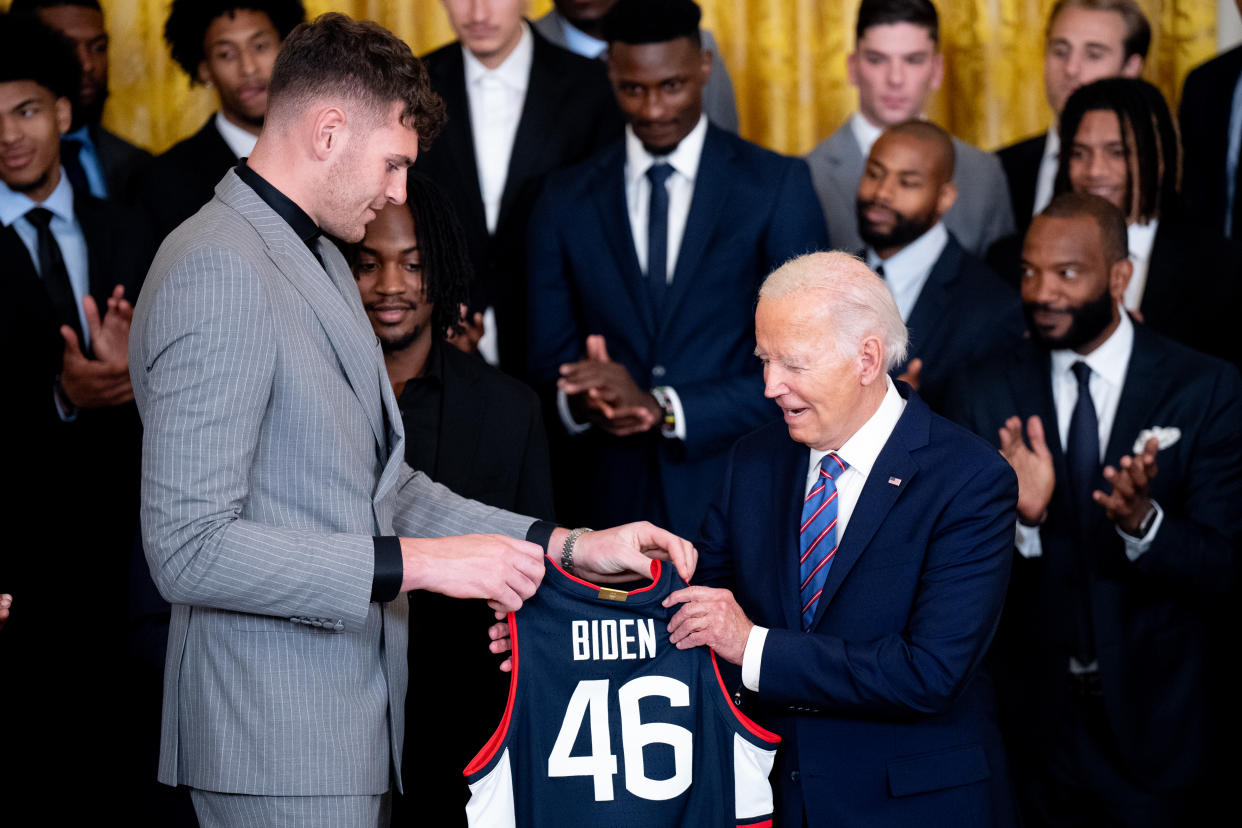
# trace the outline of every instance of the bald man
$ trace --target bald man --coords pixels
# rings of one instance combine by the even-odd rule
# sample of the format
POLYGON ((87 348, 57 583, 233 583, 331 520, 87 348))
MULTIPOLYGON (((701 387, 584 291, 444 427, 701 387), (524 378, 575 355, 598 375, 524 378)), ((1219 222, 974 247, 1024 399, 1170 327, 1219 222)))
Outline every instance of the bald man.
POLYGON ((955 154, 952 139, 942 128, 924 120, 911 120, 889 127, 873 145, 859 185, 856 202, 859 231, 866 245, 862 254, 870 267, 882 275, 910 332, 909 361, 899 361, 893 370, 916 386, 920 395, 935 410, 939 410, 945 386, 954 372, 991 353, 1017 344, 1025 330, 1019 295, 995 275, 989 267, 963 247, 941 219, 957 200, 958 190, 954 182, 955 154))
POLYGON ((681 605, 668 628, 677 647, 706 645, 741 671, 748 713, 783 737, 774 772, 775 826, 970 824, 1004 826, 1013 822, 989 679, 978 669, 1000 614, 1010 566, 1017 487, 1015 475, 988 445, 933 413, 910 387, 887 376, 904 358, 908 331, 885 284, 857 258, 838 252, 799 257, 774 272, 761 287, 756 315, 757 355, 764 367, 765 392, 784 417, 736 443, 701 532, 696 585, 668 596, 667 605, 681 605))

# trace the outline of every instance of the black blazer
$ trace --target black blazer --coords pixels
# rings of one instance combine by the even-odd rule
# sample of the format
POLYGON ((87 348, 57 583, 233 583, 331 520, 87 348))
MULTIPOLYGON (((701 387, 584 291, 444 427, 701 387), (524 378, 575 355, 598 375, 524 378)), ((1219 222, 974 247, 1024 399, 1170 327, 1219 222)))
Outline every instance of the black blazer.
MULTIPOLYGON (((430 592, 410 593, 410 660, 413 675, 435 673, 434 680, 412 680, 405 700, 412 732, 419 736, 408 740, 403 765, 404 796, 394 801, 394 813, 411 824, 466 825, 464 805, 469 793, 461 771, 483 746, 503 714, 508 688, 508 676, 496 669, 500 659, 486 652, 486 630, 495 620, 485 602, 456 600, 430 592), (424 745, 437 745, 433 752, 415 749, 424 745)), ((499 508, 547 519, 552 518, 552 492, 547 443, 538 397, 530 388, 483 362, 448 345, 437 344, 442 360, 442 393, 439 437, 433 469, 423 469, 435 480, 465 496, 499 508)))
POLYGON ((213 197, 216 185, 229 169, 237 165, 238 160, 215 126, 213 114, 198 132, 178 143, 151 161, 136 178, 134 184, 134 201, 147 217, 153 237, 158 245, 175 228, 195 213, 213 197))
POLYGON ((1031 222, 1038 175, 1045 148, 1047 138, 1045 134, 1026 139, 996 151, 1007 178, 1017 232, 1022 235, 1031 222))
MULTIPOLYGON (((1206 771, 1213 737, 1225 720, 1217 703, 1235 692, 1223 669, 1236 662, 1236 640, 1220 622, 1236 586, 1242 521, 1242 379, 1233 367, 1180 345, 1136 324, 1134 344, 1104 460, 1115 467, 1121 455, 1131 453, 1141 430, 1157 426, 1180 429, 1180 439, 1159 451, 1152 493, 1165 515, 1150 549, 1133 563, 1125 557, 1123 542, 1101 508, 1094 508, 1086 556, 1095 646, 1100 668, 1105 708, 1125 769, 1148 790, 1185 788, 1206 771)), ((1046 763, 1047 734, 1065 726, 1071 701, 1066 675, 1074 641, 1075 558, 1085 548, 1075 540, 1074 506, 1065 488, 1058 484, 1040 532, 1043 555, 1029 560, 1015 554, 1011 584, 994 650, 1012 757, 1046 763)), ((1066 479, 1066 463, 1058 436, 1048 353, 1029 343, 984 364, 950 392, 949 415, 997 446, 997 430, 1009 416, 1041 416, 1059 482, 1066 479)))
POLYGON ((1234 88, 1242 69, 1242 45, 1198 66, 1186 78, 1180 103, 1179 116, 1184 153, 1183 166, 1183 198, 1187 212, 1196 222, 1216 235, 1223 235, 1225 210, 1227 202, 1227 170, 1228 132, 1234 88))
POLYGON ((579 162, 621 135, 624 126, 602 63, 573 54, 549 42, 531 28, 534 46, 530 79, 512 151, 495 234, 488 235, 484 206, 478 182, 461 44, 456 41, 425 56, 433 88, 445 101, 449 120, 431 149, 419 155, 416 167, 437 182, 454 204, 473 255, 475 283, 471 298, 472 309, 481 310, 490 305, 497 309, 501 366, 510 373, 524 372, 525 336, 525 259, 527 222, 544 177, 551 171, 579 162))
MULTIPOLYGON (((1019 295, 1013 288, 1006 284, 982 261, 965 250, 950 233, 948 242, 933 267, 907 320, 909 334, 908 359, 921 358, 923 362, 918 394, 934 410, 940 410, 945 388, 951 378, 972 363, 1000 350, 1016 345, 1026 333, 1019 295)), ((904 372, 907 362, 902 362, 892 373, 897 376, 904 372)))
POLYGON ((108 188, 109 195, 112 200, 129 199, 133 178, 152 158, 151 154, 98 125, 94 125, 89 130, 98 154, 108 188))

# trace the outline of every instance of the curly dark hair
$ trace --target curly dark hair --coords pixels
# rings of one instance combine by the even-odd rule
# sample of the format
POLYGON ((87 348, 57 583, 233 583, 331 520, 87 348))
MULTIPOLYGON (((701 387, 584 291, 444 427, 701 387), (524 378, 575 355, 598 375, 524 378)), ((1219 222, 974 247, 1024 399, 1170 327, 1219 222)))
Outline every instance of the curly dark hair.
POLYGON ((20 14, 0 14, 0 82, 31 81, 47 89, 57 98, 66 97, 76 109, 80 87, 81 68, 72 45, 56 31, 45 25, 36 18, 20 14))
POLYGON ((172 58, 190 78, 192 83, 197 83, 198 66, 205 59, 204 42, 207 30, 213 21, 222 16, 231 16, 238 11, 251 11, 266 14, 283 41, 295 27, 304 22, 306 15, 301 0, 173 0, 164 29, 164 38, 170 48, 172 58))
POLYGON ((1118 118, 1122 141, 1129 159, 1126 217, 1129 222, 1146 222, 1153 218, 1174 215, 1180 210, 1181 169, 1182 153, 1176 126, 1164 97, 1156 87, 1145 80, 1128 78, 1105 78, 1078 88, 1066 102, 1059 123, 1062 146, 1054 190, 1059 193, 1071 190, 1069 168, 1073 142, 1083 117, 1090 111, 1112 111, 1118 118))
POLYGON ((356 21, 340 13, 328 12, 309 23, 298 26, 285 40, 275 62, 269 84, 268 120, 293 112, 298 112, 320 97, 335 97, 355 103, 377 123, 386 118, 394 103, 403 104, 401 122, 417 131, 421 150, 428 149, 445 121, 445 104, 432 89, 426 68, 405 43, 385 28, 371 21, 356 21))

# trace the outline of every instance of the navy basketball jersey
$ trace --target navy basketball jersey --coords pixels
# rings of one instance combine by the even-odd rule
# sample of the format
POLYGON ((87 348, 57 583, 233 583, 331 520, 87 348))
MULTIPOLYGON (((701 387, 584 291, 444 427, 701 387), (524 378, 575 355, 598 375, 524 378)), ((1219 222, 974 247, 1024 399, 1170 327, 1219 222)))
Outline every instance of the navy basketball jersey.
POLYGON ((675 610, 660 606, 665 596, 686 585, 671 565, 652 562, 653 584, 627 593, 596 586, 567 573, 546 556, 543 585, 518 613, 509 615, 513 664, 508 704, 499 728, 465 771, 472 794, 466 809, 472 828, 568 828, 572 826, 771 826, 772 794, 768 779, 779 737, 750 721, 733 704, 721 681, 714 654, 706 648, 679 650, 668 642, 667 623, 675 610))

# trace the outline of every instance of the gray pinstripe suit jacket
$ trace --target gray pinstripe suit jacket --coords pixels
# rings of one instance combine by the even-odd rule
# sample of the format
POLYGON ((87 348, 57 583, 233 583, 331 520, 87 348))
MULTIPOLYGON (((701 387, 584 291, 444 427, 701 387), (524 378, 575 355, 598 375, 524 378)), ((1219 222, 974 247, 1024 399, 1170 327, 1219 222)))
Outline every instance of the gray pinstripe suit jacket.
POLYGON ((327 274, 291 228, 230 170, 217 187, 215 198, 163 242, 137 304, 130 342, 131 375, 143 425, 142 533, 155 583, 173 606, 165 680, 160 781, 217 791, 272 795, 377 794, 389 789, 390 761, 400 763, 406 685, 407 602, 370 603, 376 535, 431 537, 482 531, 522 537, 533 521, 458 497, 404 464, 402 423, 372 330, 343 257, 330 243, 319 242, 327 274))

